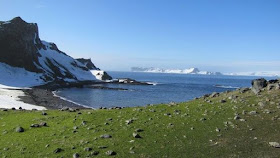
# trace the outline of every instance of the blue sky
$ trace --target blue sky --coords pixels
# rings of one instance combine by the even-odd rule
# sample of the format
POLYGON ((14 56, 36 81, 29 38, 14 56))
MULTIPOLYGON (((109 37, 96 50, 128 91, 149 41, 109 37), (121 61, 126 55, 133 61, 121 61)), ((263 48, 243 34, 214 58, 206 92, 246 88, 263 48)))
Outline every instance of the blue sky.
POLYGON ((280 0, 274 0, 79 0, 0 0, 0 21, 7 21, 19 15, 28 22, 35 22, 39 24, 40 39, 56 43, 61 50, 74 57, 92 58, 93 62, 102 69, 111 70, 128 71, 132 66, 170 68, 182 68, 197 67, 201 69, 210 71, 233 72, 256 71, 280 71, 280 0))

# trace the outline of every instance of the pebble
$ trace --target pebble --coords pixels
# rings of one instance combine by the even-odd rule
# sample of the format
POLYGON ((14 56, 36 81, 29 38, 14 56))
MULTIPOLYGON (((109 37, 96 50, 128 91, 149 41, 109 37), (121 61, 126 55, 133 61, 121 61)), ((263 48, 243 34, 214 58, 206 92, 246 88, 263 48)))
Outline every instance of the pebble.
POLYGON ((47 115, 47 113, 43 111, 42 114, 43 115, 47 115))
POLYGON ((73 158, 79 158, 81 156, 77 153, 75 153, 74 155, 73 153, 73 158))
POLYGON ((92 151, 93 149, 89 147, 85 148, 84 147, 84 151, 92 151))
POLYGON ((143 138, 137 133, 133 133, 133 137, 136 138, 143 138))
POLYGON ((14 130, 19 133, 24 132, 24 128, 20 127, 18 127, 14 130))
POLYGON ((269 145, 275 148, 280 148, 280 144, 277 142, 269 142, 269 145))
POLYGON ((112 136, 108 134, 103 134, 105 135, 101 135, 100 138, 106 138, 104 139, 108 138, 112 138, 112 136))
POLYGON ((116 152, 115 152, 111 150, 108 151, 104 153, 107 155, 110 156, 116 155, 116 152))
POLYGON ((54 153, 57 153, 62 152, 62 149, 60 148, 58 148, 54 150, 54 153))

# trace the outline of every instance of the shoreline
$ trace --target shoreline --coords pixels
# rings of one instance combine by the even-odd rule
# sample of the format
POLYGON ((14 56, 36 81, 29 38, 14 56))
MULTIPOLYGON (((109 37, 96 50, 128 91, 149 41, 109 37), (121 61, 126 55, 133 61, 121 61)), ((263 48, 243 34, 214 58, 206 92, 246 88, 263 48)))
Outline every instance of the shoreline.
POLYGON ((126 90, 128 89, 118 88, 113 88, 102 86, 98 86, 98 84, 127 84, 148 85, 154 85, 149 83, 145 82, 127 83, 96 81, 82 81, 80 82, 53 82, 42 85, 31 87, 27 89, 19 89, 26 95, 22 96, 19 96, 20 101, 21 101, 27 104, 30 104, 39 106, 44 107, 49 110, 54 109, 59 109, 67 107, 67 108, 78 109, 96 109, 89 106, 84 105, 77 103, 73 101, 57 95, 55 92, 56 90, 64 88, 91 88, 95 89, 114 90, 126 90))

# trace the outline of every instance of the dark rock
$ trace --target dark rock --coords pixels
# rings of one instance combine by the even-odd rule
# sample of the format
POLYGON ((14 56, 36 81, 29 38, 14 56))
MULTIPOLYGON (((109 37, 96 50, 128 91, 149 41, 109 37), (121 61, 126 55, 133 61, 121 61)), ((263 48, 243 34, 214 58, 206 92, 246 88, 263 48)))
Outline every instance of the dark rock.
POLYGON ((93 151, 93 153, 92 151, 90 155, 95 156, 99 154, 99 152, 97 151, 93 151))
POLYGON ((47 123, 45 122, 40 122, 40 124, 38 125, 43 126, 47 126, 47 123))
POLYGON ((40 127, 40 125, 38 124, 31 124, 30 128, 31 127, 33 128, 40 127))
POLYGON ((63 151, 61 148, 56 148, 54 151, 54 153, 59 153, 63 151))
POLYGON ((43 115, 47 115, 47 113, 43 111, 42 114, 43 115))
POLYGON ((208 97, 215 98, 213 97, 218 97, 219 95, 219 93, 215 92, 214 92, 208 97))
POLYGON ((145 130, 141 129, 136 129, 135 132, 143 132, 145 130))
POLYGON ((221 102, 219 103, 225 103, 227 101, 223 99, 219 101, 221 102))
POLYGON ((103 149, 107 148, 107 146, 98 146, 99 149, 103 149))
POLYGON ((18 127, 14 130, 19 133, 24 132, 24 128, 20 127, 18 127))
POLYGON ((16 108, 12 107, 11 110, 16 110, 16 108))
POLYGON ((109 156, 112 156, 117 154, 117 153, 111 150, 110 150, 105 153, 105 154, 109 156))
POLYGON ((82 125, 86 125, 88 123, 86 121, 82 121, 82 125))
POLYGON ((32 24, 27 23, 20 18, 21 17, 17 17, 13 19, 7 24, 3 25, 4 24, 1 25, 0 34, 0 62, 2 62, 15 67, 20 67, 24 68, 29 71, 36 72, 42 72, 37 68, 35 64, 39 65, 38 59, 38 55, 37 51, 42 48, 42 44, 40 38, 39 40, 39 36, 37 24, 34 23, 32 24), (36 44, 33 43, 35 42, 36 44))
POLYGON ((73 158, 79 158, 81 156, 77 153, 75 153, 74 155, 73 153, 73 158))
POLYGON ((136 138, 143 138, 137 133, 133 133, 133 137, 136 138))
POLYGON ((267 86, 267 80, 266 80, 263 78, 259 79, 257 79, 252 81, 251 83, 252 85, 252 91, 256 94, 258 94, 261 90, 267 86))
POLYGON ((268 84, 274 84, 278 82, 280 82, 276 79, 272 80, 270 80, 269 79, 268 84))
POLYGON ((101 70, 95 66, 92 62, 91 59, 77 58, 79 59, 75 59, 85 65, 89 70, 101 70))
POLYGON ((243 88, 239 89, 240 94, 241 93, 244 93, 250 90, 249 88, 243 88))
POLYGON ((112 136, 107 134, 103 134, 105 135, 101 135, 100 138, 106 138, 104 139, 108 138, 112 138, 112 136))
POLYGON ((93 149, 89 147, 88 147, 83 150, 87 151, 92 151, 93 149))

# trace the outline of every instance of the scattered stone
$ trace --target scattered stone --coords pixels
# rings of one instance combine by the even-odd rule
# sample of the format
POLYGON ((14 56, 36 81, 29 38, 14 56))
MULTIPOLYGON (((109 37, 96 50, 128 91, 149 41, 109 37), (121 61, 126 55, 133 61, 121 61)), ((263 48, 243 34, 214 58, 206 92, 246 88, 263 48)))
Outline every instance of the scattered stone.
POLYGON ((143 132, 145 130, 141 129, 136 129, 135 132, 143 132))
POLYGON ((99 152, 97 151, 93 151, 93 153, 92 151, 90 155, 95 156, 99 154, 99 152))
POLYGON ((172 115, 170 114, 172 113, 166 113, 163 115, 168 116, 172 115))
POLYGON ((249 88, 243 88, 239 89, 240 94, 241 93, 244 93, 250 90, 249 88))
POLYGON ((19 133, 24 132, 24 128, 20 127, 16 127, 15 131, 19 133))
POLYGON ((250 111, 249 114, 252 115, 257 115, 259 113, 256 111, 250 111))
POLYGON ((214 92, 208 97, 215 98, 213 97, 218 97, 219 95, 219 93, 215 92, 214 92))
POLYGON ((107 134, 103 134, 105 135, 101 135, 100 138, 106 138, 104 139, 108 138, 112 138, 112 136, 107 134))
POLYGON ((111 150, 108 151, 104 153, 107 154, 105 155, 112 156, 117 154, 117 153, 111 150))
POLYGON ((200 121, 206 121, 208 119, 204 118, 201 118, 200 121))
POLYGON ((272 113, 270 110, 266 109, 262 112, 268 114, 272 113))
POLYGON ((76 126, 74 126, 73 129, 76 130, 79 128, 76 126))
POLYGON ((87 147, 83 149, 85 150, 83 151, 92 151, 93 149, 89 147, 87 147))
POLYGON ((220 132, 221 130, 218 128, 216 128, 216 132, 220 132))
POLYGON ((48 144, 44 147, 47 148, 51 145, 48 144))
POLYGON ((32 128, 36 128, 41 126, 38 124, 31 124, 30 127, 32 128))
POLYGON ((280 148, 280 144, 277 142, 269 142, 269 145, 275 148, 280 148))
POLYGON ((12 107, 11 110, 16 110, 16 108, 12 107))
POLYGON ((219 103, 225 103, 227 101, 223 99, 219 101, 221 102, 219 103))
POLYGON ((107 148, 107 146, 98 146, 99 149, 103 149, 107 148))
POLYGON ((81 121, 83 122, 80 124, 85 125, 88 123, 86 121, 81 121))
POLYGON ((265 104, 263 102, 259 102, 258 104, 260 107, 261 108, 265 107, 265 104))
POLYGON ((238 119, 242 122, 245 122, 247 120, 245 119, 238 119))
POLYGON ((73 158, 79 158, 81 156, 77 153, 75 153, 74 155, 73 153, 73 158))
POLYGON ((40 121, 39 126, 45 126, 46 128, 47 124, 46 122, 41 122, 40 121))
POLYGON ((234 120, 238 120, 242 118, 238 115, 237 114, 234 118, 234 120))
POLYGON ((58 148, 54 150, 54 153, 58 153, 62 152, 62 149, 60 148, 58 148))
POLYGON ((133 133, 133 137, 136 138, 143 138, 137 133, 133 133))
POLYGON ((43 111, 42 114, 43 115, 47 115, 47 113, 43 111))
POLYGON ((132 119, 127 120, 125 121, 128 126, 130 124, 133 123, 134 120, 132 119))

